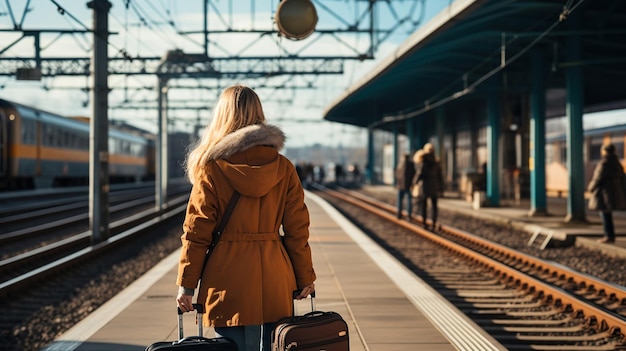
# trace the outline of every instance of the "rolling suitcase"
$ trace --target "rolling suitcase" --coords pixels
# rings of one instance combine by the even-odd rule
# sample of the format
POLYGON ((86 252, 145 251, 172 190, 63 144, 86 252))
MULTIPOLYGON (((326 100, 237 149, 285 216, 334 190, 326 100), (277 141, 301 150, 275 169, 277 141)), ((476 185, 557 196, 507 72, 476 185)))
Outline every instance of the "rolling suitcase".
MULTIPOLYGON (((349 337, 347 324, 339 314, 335 312, 315 311, 315 291, 311 295, 311 312, 305 314, 301 316, 295 316, 295 301, 294 304, 294 315, 278 321, 272 333, 272 351, 317 351, 321 350, 330 351, 349 351, 349 337)), ((294 292, 294 299, 296 298, 299 292, 294 292)))
MULTIPOLYGON (((157 342, 148 346, 145 351, 238 351, 237 344, 230 339, 224 337, 212 338, 207 338, 203 337, 202 324, 202 319, 204 312, 204 306, 201 304, 192 304, 197 313, 198 336, 184 337, 183 324, 183 311, 178 307, 178 322, 179 340, 172 342, 157 342)), ((205 255, 204 261, 200 275, 201 278, 209 258, 220 239, 223 231, 240 196, 235 190, 228 204, 222 219, 215 229, 212 234, 213 239, 205 255)))
POLYGON ((183 313, 178 307, 178 322, 179 340, 171 342, 166 341, 153 343, 146 348, 146 351, 238 351, 238 348, 235 342, 226 337, 208 338, 203 337, 202 323, 203 307, 201 304, 193 304, 197 312, 198 336, 184 337, 183 324, 183 313))

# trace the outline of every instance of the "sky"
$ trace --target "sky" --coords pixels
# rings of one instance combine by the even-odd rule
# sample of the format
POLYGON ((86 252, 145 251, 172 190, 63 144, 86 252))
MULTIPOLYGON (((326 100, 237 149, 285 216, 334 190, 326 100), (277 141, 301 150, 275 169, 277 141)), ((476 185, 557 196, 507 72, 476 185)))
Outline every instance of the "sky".
MULTIPOLYGON (((173 86, 203 86, 207 89, 170 88, 168 95, 171 107, 184 104, 201 108, 196 110, 171 110, 168 115, 172 122, 171 129, 191 132, 196 124, 204 126, 210 121, 210 108, 220 93, 218 88, 237 83, 253 87, 260 96, 268 122, 280 126, 287 136, 287 147, 307 146, 317 143, 330 146, 366 146, 367 135, 365 129, 323 121, 323 111, 350 86, 388 55, 414 31, 450 4, 450 0, 398 0, 387 3, 380 0, 376 6, 375 23, 380 32, 375 35, 376 49, 373 60, 344 60, 343 74, 323 75, 278 76, 264 79, 241 78, 237 80, 197 79, 175 79, 169 82, 173 86)), ((320 34, 325 30, 344 29, 355 23, 359 29, 368 28, 369 18, 362 17, 368 2, 352 0, 313 0, 319 19, 314 33, 304 40, 295 41, 273 35, 247 34, 216 34, 221 30, 276 30, 277 26, 273 20, 279 0, 209 0, 209 29, 216 33, 209 35, 209 56, 265 56, 286 57, 290 55, 353 57, 367 51, 372 42, 367 34, 320 34)), ((112 7, 109 14, 109 57, 121 57, 120 52, 125 51, 132 57, 162 57, 167 51, 179 49, 187 53, 202 53, 204 49, 202 35, 183 33, 203 30, 203 0, 110 0, 112 7)), ((83 30, 92 28, 92 13, 85 0, 9 0, 0 2, 0 57, 34 57, 34 42, 32 38, 19 39, 23 33, 3 31, 15 28, 16 22, 24 30, 48 29, 61 30, 83 30)), ((13 77, 0 76, 0 97, 66 116, 88 116, 92 114, 91 100, 86 89, 92 81, 86 76, 44 78, 40 81, 18 81, 13 77)), ((157 113, 154 108, 134 109, 120 109, 127 105, 156 106, 156 76, 109 76, 109 120, 122 120, 156 133, 157 113)), ((41 57, 89 57, 92 52, 92 34, 67 34, 50 33, 41 35, 41 57)))

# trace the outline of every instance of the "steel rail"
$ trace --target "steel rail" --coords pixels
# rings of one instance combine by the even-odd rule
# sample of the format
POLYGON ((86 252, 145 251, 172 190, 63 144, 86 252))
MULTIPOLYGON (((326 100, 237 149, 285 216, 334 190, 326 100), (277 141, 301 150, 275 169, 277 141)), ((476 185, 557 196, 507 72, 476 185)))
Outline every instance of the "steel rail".
MULTIPOLYGON (((571 268, 547 262, 541 259, 518 251, 505 246, 479 237, 475 235, 447 225, 441 225, 440 230, 459 239, 473 244, 502 257, 510 261, 515 261, 515 264, 527 267, 531 270, 545 276, 549 276, 575 284, 582 289, 589 291, 595 291, 595 295, 604 295, 605 297, 618 303, 622 301, 626 302, 626 288, 573 270, 571 268)), ((348 190, 341 190, 372 205, 380 208, 392 213, 396 213, 396 207, 372 198, 357 192, 348 190)))
POLYGON ((163 221, 185 212, 184 211, 187 205, 185 197, 180 197, 170 203, 165 209, 158 211, 156 215, 150 213, 148 220, 136 225, 131 228, 113 236, 102 242, 82 249, 24 274, 0 283, 0 297, 9 295, 29 286, 34 283, 59 271, 100 254, 115 247, 121 243, 145 232, 151 229, 163 221))
MULTIPOLYGON (((561 288, 548 284, 514 268, 444 238, 434 233, 424 229, 413 223, 396 217, 396 208, 376 200, 364 202, 365 195, 359 194, 357 201, 354 196, 345 194, 339 191, 323 188, 324 192, 367 211, 432 241, 452 251, 456 252, 485 267, 491 269, 504 280, 528 292, 539 296, 543 295, 545 301, 549 302, 565 311, 569 309, 576 313, 581 313, 587 318, 596 320, 600 325, 604 325, 613 332, 619 333, 623 336, 626 331, 626 319, 612 312, 602 309, 595 305, 582 300, 561 288)), ((527 258, 526 265, 535 260, 537 265, 555 272, 560 271, 560 267, 554 266, 540 259, 533 259, 529 256, 523 255, 527 258)), ((503 246, 474 237, 473 240, 480 241, 485 241, 484 245, 488 246, 492 244, 498 247, 503 246)), ((606 282, 606 287, 624 294, 623 290, 617 289, 606 282)), ((454 230, 447 226, 442 226, 442 230, 449 232, 454 230)), ((591 277, 582 276, 573 279, 583 281, 591 277)), ((566 276, 577 276, 576 272, 568 271, 566 276)), ((456 230, 459 235, 465 235, 462 231, 456 230)), ((512 257, 514 250, 509 249, 512 257)))

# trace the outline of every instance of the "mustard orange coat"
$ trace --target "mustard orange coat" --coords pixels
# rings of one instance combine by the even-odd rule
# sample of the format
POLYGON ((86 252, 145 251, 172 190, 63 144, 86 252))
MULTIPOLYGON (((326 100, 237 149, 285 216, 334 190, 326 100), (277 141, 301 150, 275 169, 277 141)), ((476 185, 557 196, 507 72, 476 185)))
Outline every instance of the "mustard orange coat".
POLYGON ((204 325, 215 327, 253 325, 276 321, 292 314, 292 291, 314 283, 316 276, 313 268, 309 243, 309 214, 304 201, 304 192, 294 166, 288 159, 278 153, 284 142, 284 136, 278 128, 270 125, 256 125, 241 129, 231 134, 216 146, 206 167, 205 176, 193 185, 183 226, 182 245, 177 281, 178 285, 187 288, 196 288, 206 250, 212 239, 211 233, 222 216, 234 190, 240 191, 241 196, 204 272, 198 294, 198 301, 204 301, 206 311, 204 325), (280 235, 281 225, 284 236, 280 235))

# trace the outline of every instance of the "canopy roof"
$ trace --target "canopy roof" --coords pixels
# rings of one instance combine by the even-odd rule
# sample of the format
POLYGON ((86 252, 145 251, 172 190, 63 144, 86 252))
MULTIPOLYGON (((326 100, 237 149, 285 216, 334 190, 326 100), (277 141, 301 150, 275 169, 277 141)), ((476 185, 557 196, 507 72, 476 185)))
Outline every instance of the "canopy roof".
POLYGON ((528 91, 530 86, 530 52, 539 49, 545 59, 549 115, 563 115, 565 111, 565 71, 570 67, 582 67, 584 74, 586 108, 598 110, 624 107, 626 99, 626 0, 457 0, 408 38, 395 52, 348 90, 327 108, 324 114, 326 120, 364 127, 373 126, 384 129, 391 129, 387 121, 426 117, 434 107, 445 105, 451 109, 461 109, 483 98, 486 91, 495 85, 488 79, 495 77, 497 91, 520 92, 528 91), (580 39, 582 60, 568 61, 566 41, 573 39, 580 39))

